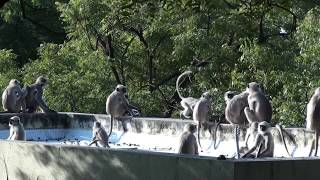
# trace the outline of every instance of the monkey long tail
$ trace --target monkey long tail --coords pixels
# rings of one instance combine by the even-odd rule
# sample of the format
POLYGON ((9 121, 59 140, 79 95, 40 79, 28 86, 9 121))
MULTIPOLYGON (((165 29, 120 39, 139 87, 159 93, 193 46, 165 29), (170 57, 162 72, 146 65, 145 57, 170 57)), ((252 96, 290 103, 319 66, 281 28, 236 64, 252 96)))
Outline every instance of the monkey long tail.
POLYGON ((222 121, 222 117, 225 115, 224 114, 220 115, 219 119, 215 128, 214 134, 215 132, 214 136, 214 140, 213 140, 214 142, 213 146, 214 144, 214 149, 218 149, 216 148, 218 147, 216 143, 217 139, 217 134, 218 128, 219 128, 222 121))
POLYGON ((293 156, 289 153, 286 143, 285 138, 284 138, 282 126, 277 124, 276 127, 278 130, 280 134, 281 138, 282 141, 286 150, 287 154, 291 157, 293 156))
POLYGON ((177 79, 176 84, 176 90, 178 94, 178 95, 182 100, 184 98, 181 94, 179 90, 180 80, 183 76, 187 75, 192 73, 192 71, 186 71, 180 75, 177 79))
POLYGON ((237 158, 240 159, 239 144, 239 136, 240 130, 238 125, 236 125, 235 128, 235 134, 236 138, 235 136, 236 144, 237 158))
POLYGON ((113 124, 114 118, 111 114, 110 117, 110 131, 108 136, 109 138, 111 134, 113 129, 113 124))
POLYGON ((201 125, 200 121, 198 121, 197 129, 198 133, 197 135, 198 139, 198 142, 201 149, 202 149, 202 147, 200 141, 200 129, 201 129, 200 125, 201 125))

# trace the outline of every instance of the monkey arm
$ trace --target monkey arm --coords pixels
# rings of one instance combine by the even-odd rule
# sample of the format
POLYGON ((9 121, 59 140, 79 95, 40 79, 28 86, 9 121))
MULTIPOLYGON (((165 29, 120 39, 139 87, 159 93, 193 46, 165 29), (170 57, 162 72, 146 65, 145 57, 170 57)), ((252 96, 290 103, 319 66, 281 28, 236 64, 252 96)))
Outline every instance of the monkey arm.
POLYGON ((257 135, 255 142, 255 145, 249 150, 248 151, 248 152, 243 155, 242 158, 246 157, 250 154, 254 152, 257 148, 257 146, 258 148, 261 142, 263 137, 261 135, 257 135))
POLYGON ((37 103, 43 111, 47 113, 48 112, 50 111, 49 107, 47 105, 43 100, 42 98, 43 92, 38 90, 39 91, 36 91, 35 95, 35 99, 37 103))
POLYGON ((11 130, 12 126, 10 129, 10 134, 8 138, 7 139, 7 140, 11 140, 12 137, 14 133, 12 129, 11 130))
POLYGON ((248 147, 248 141, 251 135, 251 132, 248 130, 247 134, 246 132, 245 141, 245 147, 248 147))

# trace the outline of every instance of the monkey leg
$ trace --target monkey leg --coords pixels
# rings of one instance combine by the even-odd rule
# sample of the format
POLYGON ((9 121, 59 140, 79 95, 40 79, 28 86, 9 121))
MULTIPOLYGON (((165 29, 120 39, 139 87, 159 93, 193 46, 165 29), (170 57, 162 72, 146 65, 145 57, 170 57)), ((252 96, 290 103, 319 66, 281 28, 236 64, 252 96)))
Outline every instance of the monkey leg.
POLYGON ((317 131, 315 133, 316 138, 315 136, 315 152, 314 156, 317 156, 318 147, 318 143, 319 135, 317 131))
POLYGON ((90 145, 95 144, 97 147, 97 144, 98 140, 94 140, 87 146, 92 146, 90 145))

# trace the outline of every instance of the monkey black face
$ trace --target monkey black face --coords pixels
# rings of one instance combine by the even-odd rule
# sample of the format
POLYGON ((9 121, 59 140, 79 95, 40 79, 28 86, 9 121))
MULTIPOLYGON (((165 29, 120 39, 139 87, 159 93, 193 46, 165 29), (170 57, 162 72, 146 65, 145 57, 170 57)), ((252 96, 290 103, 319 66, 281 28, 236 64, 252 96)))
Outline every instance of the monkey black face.
POLYGON ((116 91, 121 92, 125 94, 127 91, 126 86, 121 85, 117 85, 116 90, 116 91))
POLYGON ((186 127, 187 131, 188 131, 192 133, 196 132, 197 126, 198 125, 193 124, 189 123, 191 124, 187 124, 187 129, 186 127))
POLYGON ((259 126, 259 130, 262 132, 266 132, 270 126, 269 125, 267 122, 263 121, 264 122, 260 122, 258 126, 259 126))
POLYGON ((100 128, 101 127, 101 123, 97 121, 95 122, 94 123, 94 127, 100 128))
POLYGON ((20 118, 18 116, 14 116, 10 118, 9 122, 9 126, 15 126, 19 124, 20 122, 20 118))
POLYGON ((262 132, 265 132, 267 129, 268 128, 264 125, 260 125, 259 127, 262 132))

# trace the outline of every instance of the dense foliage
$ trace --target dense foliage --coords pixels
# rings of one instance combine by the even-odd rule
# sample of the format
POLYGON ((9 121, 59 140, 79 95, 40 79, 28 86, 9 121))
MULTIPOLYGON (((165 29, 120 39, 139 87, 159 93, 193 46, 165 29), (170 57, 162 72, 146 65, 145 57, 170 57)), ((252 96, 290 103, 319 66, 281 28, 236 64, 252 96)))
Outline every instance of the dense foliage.
POLYGON ((32 83, 39 74, 49 77, 49 84, 45 91, 45 97, 50 107, 58 111, 66 111, 104 113, 105 99, 117 84, 124 84, 128 87, 130 101, 141 109, 143 116, 177 117, 180 109, 178 96, 175 90, 175 81, 179 74, 186 70, 193 70, 195 75, 191 82, 186 80, 180 88, 185 96, 199 97, 203 91, 209 90, 214 96, 213 109, 214 114, 222 114, 224 108, 223 95, 226 90, 242 91, 248 82, 255 81, 261 83, 273 106, 273 121, 289 125, 304 125, 305 109, 308 100, 316 87, 320 86, 320 55, 319 51, 320 45, 320 6, 317 1, 279 0, 245 0, 241 1, 231 0, 157 0, 138 1, 134 0, 56 0, 9 0, 0 9, 0 50, 0 84, 2 90, 11 78, 17 78, 25 84, 32 83))

